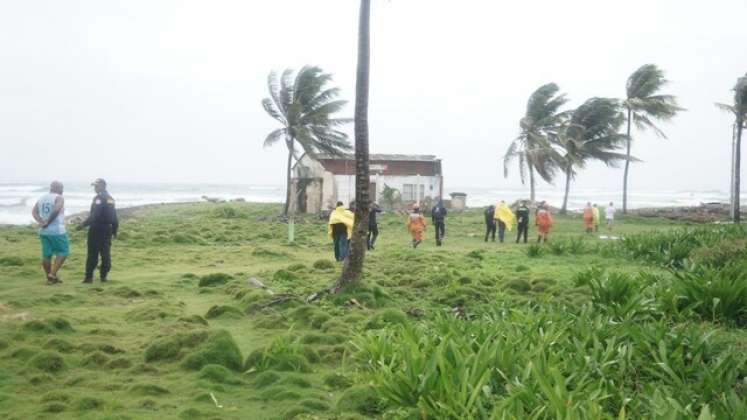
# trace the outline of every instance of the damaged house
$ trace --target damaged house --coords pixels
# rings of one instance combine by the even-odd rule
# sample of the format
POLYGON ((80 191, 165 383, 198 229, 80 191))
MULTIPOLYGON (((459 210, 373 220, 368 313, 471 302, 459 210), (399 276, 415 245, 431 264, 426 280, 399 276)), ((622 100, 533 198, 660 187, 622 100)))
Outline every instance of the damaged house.
MULTIPOLYGON (((315 158, 305 154, 294 166, 292 171, 290 208, 300 213, 315 213, 333 208, 337 201, 341 201, 347 205, 355 198, 355 160, 353 154, 340 156, 320 155, 315 158)), ((371 154, 369 158, 370 166, 370 188, 372 200, 380 202, 385 185, 399 191, 401 200, 404 204, 438 199, 442 197, 443 183, 441 160, 431 155, 413 155, 371 154)))

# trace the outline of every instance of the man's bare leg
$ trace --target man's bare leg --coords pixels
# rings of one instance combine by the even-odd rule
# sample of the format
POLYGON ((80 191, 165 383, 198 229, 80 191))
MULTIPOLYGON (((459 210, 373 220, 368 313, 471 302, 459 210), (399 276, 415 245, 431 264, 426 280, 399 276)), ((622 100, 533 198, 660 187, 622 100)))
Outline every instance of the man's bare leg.
POLYGON ((49 273, 55 280, 59 281, 57 278, 57 274, 59 270, 62 266, 63 265, 66 258, 65 256, 56 256, 55 260, 50 273, 49 273))
POLYGON ((42 260, 42 266, 44 270, 46 275, 49 275, 52 269, 52 262, 50 257, 50 259, 46 259, 46 258, 42 260))

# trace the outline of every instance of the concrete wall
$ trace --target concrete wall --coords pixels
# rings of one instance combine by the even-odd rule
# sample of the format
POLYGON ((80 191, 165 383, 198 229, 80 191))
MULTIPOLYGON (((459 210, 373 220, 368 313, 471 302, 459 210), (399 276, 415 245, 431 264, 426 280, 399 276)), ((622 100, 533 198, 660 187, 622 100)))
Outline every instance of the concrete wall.
MULTIPOLYGON (((404 194, 404 184, 410 184, 415 185, 419 184, 424 186, 423 198, 429 198, 436 199, 440 196, 441 180, 441 176, 371 176, 371 182, 376 184, 376 190, 375 201, 380 201, 384 188, 384 183, 392 188, 399 190, 400 194, 404 194)), ((333 175, 334 182, 337 188, 336 198, 347 205, 352 200, 354 200, 355 192, 355 176, 351 175, 333 175)))

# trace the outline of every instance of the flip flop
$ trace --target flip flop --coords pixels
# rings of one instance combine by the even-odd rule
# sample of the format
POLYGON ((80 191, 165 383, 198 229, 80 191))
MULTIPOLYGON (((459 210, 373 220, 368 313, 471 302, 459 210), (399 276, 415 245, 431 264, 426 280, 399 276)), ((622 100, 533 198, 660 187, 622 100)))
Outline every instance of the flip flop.
POLYGON ((47 282, 50 286, 51 285, 57 284, 62 282, 59 278, 50 274, 48 274, 47 277, 47 282))

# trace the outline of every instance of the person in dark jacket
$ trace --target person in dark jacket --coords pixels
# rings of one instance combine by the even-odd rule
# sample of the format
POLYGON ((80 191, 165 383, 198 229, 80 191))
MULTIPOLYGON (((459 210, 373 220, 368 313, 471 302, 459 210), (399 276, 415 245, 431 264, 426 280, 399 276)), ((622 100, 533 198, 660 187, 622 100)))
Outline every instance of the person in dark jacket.
POLYGON ((439 199, 437 203, 433 208, 431 213, 432 217, 432 221, 434 225, 435 231, 436 242, 437 246, 441 246, 445 233, 445 218, 447 215, 447 209, 445 208, 441 199, 439 199))
POLYGON ((91 184, 94 188, 96 195, 93 200, 88 218, 75 229, 80 230, 88 226, 87 247, 87 256, 84 283, 93 283, 93 273, 101 255, 100 278, 101 282, 106 282, 108 274, 111 268, 111 240, 117 236, 119 224, 114 200, 107 191, 107 185, 105 180, 98 178, 91 184))
POLYGON ((516 211, 517 227, 517 236, 516 243, 519 243, 520 239, 523 234, 525 244, 527 241, 530 211, 528 207, 526 201, 522 201, 516 211))
POLYGON ((379 235, 377 219, 377 214, 381 212, 380 207, 376 203, 372 203, 369 214, 369 230, 367 240, 367 244, 368 250, 375 250, 375 243, 378 236, 379 235))
POLYGON ((494 217, 495 210, 495 206, 491 205, 486 208, 484 214, 486 227, 485 242, 487 242, 489 237, 492 235, 492 241, 495 242, 496 229, 496 225, 494 217))

